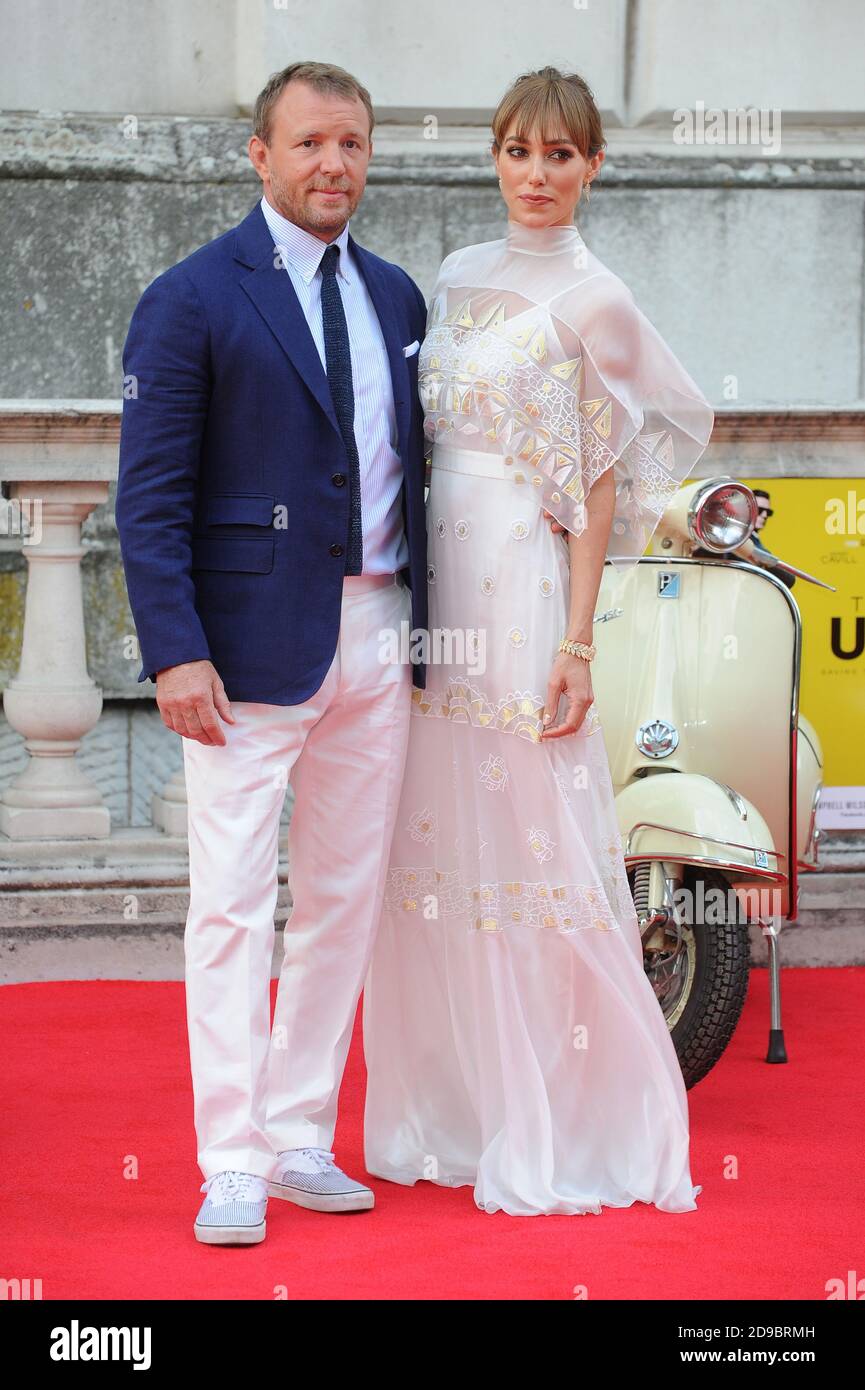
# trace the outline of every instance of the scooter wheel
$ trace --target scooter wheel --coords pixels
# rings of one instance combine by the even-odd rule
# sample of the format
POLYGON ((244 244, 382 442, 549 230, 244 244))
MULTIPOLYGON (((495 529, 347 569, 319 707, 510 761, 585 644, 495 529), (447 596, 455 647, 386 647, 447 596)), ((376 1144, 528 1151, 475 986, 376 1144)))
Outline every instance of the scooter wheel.
POLYGON ((746 999, 750 968, 750 940, 747 920, 739 920, 737 895, 722 874, 713 870, 685 868, 684 885, 689 890, 684 899, 681 948, 674 958, 665 960, 663 971, 656 965, 657 955, 646 958, 645 965, 668 1024, 688 1089, 703 1079, 719 1060, 734 1034, 746 999), (701 903, 707 910, 698 912, 701 903))

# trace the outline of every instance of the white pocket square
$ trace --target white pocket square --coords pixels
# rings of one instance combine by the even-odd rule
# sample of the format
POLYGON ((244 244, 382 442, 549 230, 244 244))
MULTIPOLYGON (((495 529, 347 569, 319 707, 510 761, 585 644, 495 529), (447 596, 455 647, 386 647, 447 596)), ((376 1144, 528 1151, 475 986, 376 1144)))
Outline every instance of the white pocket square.
POLYGON ((404 346, 402 350, 405 357, 410 357, 419 351, 419 341, 415 340, 407 346, 404 346))

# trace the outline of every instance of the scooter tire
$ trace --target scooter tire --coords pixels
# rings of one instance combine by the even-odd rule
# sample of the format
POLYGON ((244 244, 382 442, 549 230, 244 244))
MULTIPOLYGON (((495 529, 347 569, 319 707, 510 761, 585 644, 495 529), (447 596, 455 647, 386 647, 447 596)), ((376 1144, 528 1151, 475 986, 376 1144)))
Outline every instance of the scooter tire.
POLYGON ((734 891, 721 873, 701 869, 696 872, 686 872, 684 885, 691 890, 688 901, 694 904, 705 900, 711 889, 720 890, 724 907, 713 912, 713 919, 708 922, 691 922, 686 912, 685 928, 694 935, 694 964, 686 1001, 671 1031, 687 1089, 692 1088, 708 1074, 720 1059, 731 1040, 741 1015, 747 993, 750 969, 750 941, 747 921, 739 921, 734 891), (699 889, 699 878, 703 880, 703 896, 699 889))

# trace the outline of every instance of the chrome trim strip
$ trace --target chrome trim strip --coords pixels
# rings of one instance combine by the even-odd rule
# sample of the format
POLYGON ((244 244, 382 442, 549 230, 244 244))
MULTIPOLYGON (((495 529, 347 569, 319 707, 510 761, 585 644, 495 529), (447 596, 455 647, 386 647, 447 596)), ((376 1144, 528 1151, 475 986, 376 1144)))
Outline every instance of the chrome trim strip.
POLYGON ((642 821, 634 824, 628 834, 626 842, 626 853, 630 853, 631 837, 633 831, 643 827, 650 828, 657 828, 669 833, 707 840, 737 848, 747 849, 751 854, 760 853, 773 856, 778 860, 782 860, 786 857, 780 852, 773 850, 738 842, 731 841, 702 832, 693 832, 660 823, 642 821))
POLYGON ((747 821, 747 806, 742 796, 727 784, 719 781, 716 783, 725 791, 739 816, 743 821, 747 821))
POLYGON ((814 746, 812 741, 809 737, 807 731, 801 730, 802 735, 813 754, 816 762, 822 772, 823 765, 814 746))
POLYGON ((817 838, 815 834, 816 824, 816 816, 823 788, 822 782, 818 781, 813 794, 806 841, 802 854, 802 862, 808 863, 809 857, 813 858, 815 865, 817 860, 817 838))
MULTIPOLYGON (((782 871, 766 870, 710 856, 676 856, 676 863, 703 865, 722 869, 741 874, 747 878, 759 878, 783 884, 787 881, 787 875, 782 871)), ((643 855, 635 854, 630 856, 625 855, 626 860, 630 859, 635 863, 644 863, 669 860, 669 853, 653 853, 643 855)))

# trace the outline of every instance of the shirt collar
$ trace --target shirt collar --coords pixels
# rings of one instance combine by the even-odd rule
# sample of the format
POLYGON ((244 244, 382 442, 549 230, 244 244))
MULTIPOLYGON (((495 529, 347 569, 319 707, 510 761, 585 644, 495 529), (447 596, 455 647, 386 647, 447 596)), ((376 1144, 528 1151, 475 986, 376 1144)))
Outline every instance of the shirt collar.
POLYGON ((337 272, 344 281, 348 282, 348 239, 350 223, 348 221, 334 242, 327 243, 289 220, 272 206, 262 194, 261 208, 274 241, 284 258, 291 263, 308 285, 318 270, 325 251, 330 244, 336 244, 340 249, 337 272))

